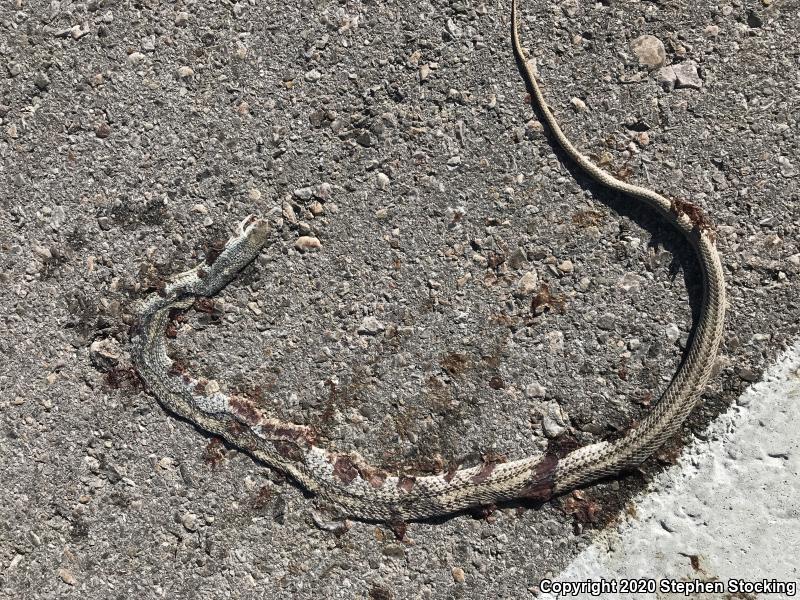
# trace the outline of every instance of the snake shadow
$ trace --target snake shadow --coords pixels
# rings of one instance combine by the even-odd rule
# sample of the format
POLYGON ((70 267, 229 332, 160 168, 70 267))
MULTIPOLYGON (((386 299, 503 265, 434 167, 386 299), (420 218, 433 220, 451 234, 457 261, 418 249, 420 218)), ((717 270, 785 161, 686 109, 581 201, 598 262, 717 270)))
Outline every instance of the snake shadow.
MULTIPOLYGON (((533 100, 533 90, 520 57, 515 55, 515 62, 531 99, 530 104, 533 111, 544 127, 544 136, 559 161, 581 188, 621 217, 628 218, 651 235, 647 247, 654 248, 661 247, 672 255, 672 260, 669 266, 669 275, 671 280, 682 274, 691 312, 692 324, 686 346, 682 350, 681 365, 685 360, 695 335, 703 301, 703 280, 699 263, 691 245, 681 232, 653 209, 637 201, 633 201, 624 194, 611 189, 588 176, 567 154, 558 143, 553 133, 547 126, 541 110, 533 100)), ((660 190, 655 190, 670 198, 668 194, 660 190)))
MULTIPOLYGON (((673 282, 680 274, 687 292, 692 322, 686 345, 682 349, 680 365, 684 363, 695 337, 703 301, 703 278, 699 263, 691 245, 682 233, 656 211, 639 202, 633 202, 624 194, 615 191, 589 177, 561 148, 552 132, 545 126, 544 137, 553 150, 559 161, 584 191, 588 191, 592 197, 605 205, 620 217, 629 219, 651 235, 648 247, 656 248, 660 247, 670 253, 672 258, 669 268, 669 277, 673 282)), ((544 501, 524 499, 518 499, 500 502, 490 508, 478 506, 438 516, 410 520, 409 522, 435 525, 444 523, 457 517, 470 516, 477 519, 485 518, 494 509, 538 510, 558 499, 566 497, 567 493, 561 493, 544 501)), ((599 478, 583 488, 613 481, 621 481, 621 495, 629 497, 646 485, 644 473, 635 468, 622 471, 619 475, 599 478)), ((599 527, 613 520, 613 515, 623 509, 623 503, 611 502, 611 510, 604 512, 602 522, 594 524, 599 527)), ((514 58, 529 94, 533 97, 533 91, 519 57, 514 58)), ((531 101, 530 106, 541 122, 545 122, 539 108, 531 101)), ((377 522, 364 519, 352 519, 363 522, 377 522)))

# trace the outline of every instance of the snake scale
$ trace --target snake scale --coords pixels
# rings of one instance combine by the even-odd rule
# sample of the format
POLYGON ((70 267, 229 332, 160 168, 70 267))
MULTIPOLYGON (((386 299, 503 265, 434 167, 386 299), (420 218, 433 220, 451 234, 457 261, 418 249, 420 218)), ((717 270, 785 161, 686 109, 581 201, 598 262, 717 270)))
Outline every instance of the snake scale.
POLYGON ((448 514, 471 507, 524 498, 540 501, 638 465, 681 427, 709 378, 723 332, 725 296, 723 274, 711 225, 696 206, 686 201, 670 200, 651 190, 619 180, 592 163, 566 138, 544 99, 519 41, 517 5, 512 3, 511 34, 514 54, 522 67, 532 101, 561 149, 589 176, 606 187, 652 208, 678 229, 695 250, 703 278, 703 302, 689 348, 673 378, 649 414, 617 440, 594 443, 565 453, 548 452, 507 462, 486 457, 481 464, 425 476, 391 474, 371 465, 357 453, 333 453, 319 446, 316 432, 310 427, 280 421, 265 414, 255 401, 245 396, 223 392, 215 382, 195 377, 167 355, 166 334, 176 313, 190 308, 197 300, 215 295, 258 255, 270 234, 267 221, 248 215, 218 256, 172 278, 160 291, 139 302, 137 310, 138 323, 131 358, 146 387, 166 409, 293 478, 300 485, 352 518, 399 523, 448 514))

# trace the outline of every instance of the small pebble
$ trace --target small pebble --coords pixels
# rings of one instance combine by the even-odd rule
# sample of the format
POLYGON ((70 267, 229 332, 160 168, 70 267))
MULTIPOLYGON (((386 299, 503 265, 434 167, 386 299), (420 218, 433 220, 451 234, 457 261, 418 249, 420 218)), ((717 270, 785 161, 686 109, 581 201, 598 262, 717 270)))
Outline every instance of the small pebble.
POLYGON ((544 131, 544 127, 541 122, 535 119, 532 119, 527 122, 525 127, 529 132, 536 133, 541 133, 544 131))
POLYGON ((321 79, 322 75, 317 69, 312 69, 304 74, 305 80, 311 82, 316 82, 321 79))
POLYGON ((188 512, 181 517, 181 523, 187 530, 192 532, 198 530, 198 517, 194 513, 188 512))
POLYGON ((332 191, 332 187, 330 183, 325 182, 318 185, 313 191, 313 195, 319 199, 324 202, 330 198, 332 191))
POLYGON ((98 138, 105 139, 109 137, 111 133, 111 127, 107 123, 103 122, 98 125, 95 130, 95 133, 98 138))
POLYGON ((463 31, 452 19, 448 19, 446 23, 446 28, 449 33, 455 38, 459 38, 463 35, 463 31))
POLYGON ((118 342, 112 338, 104 338, 92 342, 89 349, 90 359, 94 365, 104 371, 108 371, 117 366, 122 352, 118 342))
POLYGON ((665 90, 670 91, 675 87, 677 77, 673 67, 671 66, 665 66, 658 70, 657 79, 659 83, 665 90))
POLYGON ((667 337, 670 342, 674 342, 678 340, 680 336, 680 330, 676 324, 670 322, 665 329, 665 333, 667 337))
POLYGON ((651 35, 642 35, 631 42, 631 49, 637 57, 640 66, 645 66, 649 69, 654 69, 663 66, 666 59, 666 54, 664 45, 659 38, 651 35))
POLYGON ((368 131, 362 131, 356 138, 356 142, 360 145, 364 147, 370 147, 372 144, 372 137, 368 131))
POLYGON ((566 0, 561 3, 561 9, 564 14, 569 17, 575 17, 579 13, 581 5, 578 0, 566 0))
POLYGON ((385 329, 385 327, 375 316, 368 316, 363 319, 361 324, 357 331, 359 334, 366 335, 376 335, 385 329))
POLYGON ((514 294, 518 297, 525 297, 530 295, 536 291, 538 282, 538 277, 536 272, 530 271, 522 275, 518 281, 514 294))
POLYGON ((754 28, 759 28, 763 26, 763 20, 761 16, 755 11, 751 9, 748 11, 747 18, 747 22, 749 27, 754 28))
POLYGON ((528 398, 544 398, 546 394, 546 388, 537 382, 529 383, 525 388, 525 393, 528 398))
POLYGON ((145 55, 140 52, 133 52, 128 55, 127 60, 128 63, 135 66, 139 64, 145 60, 145 55))
POLYGON ((628 292, 635 291, 639 289, 641 284, 642 278, 638 275, 632 272, 627 272, 619 279, 618 285, 623 291, 628 292))
POLYGON ((566 429, 567 418, 561 406, 556 401, 550 401, 545 404, 542 419, 542 427, 543 431, 548 438, 555 438, 562 434, 566 429))
POLYGON ((610 313, 606 313, 597 318, 597 323, 598 327, 603 330, 609 331, 614 329, 616 322, 616 318, 614 314, 610 313))
POLYGON ((563 332, 555 330, 557 331, 551 331, 546 334, 546 338, 548 343, 549 354, 557 354, 563 352, 564 348, 564 337, 563 332))
POLYGON ((302 251, 309 251, 318 249, 321 247, 321 243, 319 239, 313 236, 300 236, 295 242, 295 248, 302 251))
POLYGON ((39 71, 34 78, 34 83, 36 87, 40 90, 45 91, 49 88, 51 82, 49 78, 46 73, 39 71))
POLYGON ((686 62, 671 66, 676 76, 675 85, 678 88, 683 88, 700 89, 702 86, 702 81, 699 76, 697 64, 693 61, 686 61, 686 62))
POLYGON ((458 567, 452 568, 452 574, 453 580, 457 583, 464 583, 465 579, 465 574, 462 568, 458 567))
POLYGON ((737 369, 739 377, 743 380, 749 382, 754 382, 758 381, 759 377, 754 371, 749 368, 745 367, 741 367, 737 369))
POLYGON ((77 581, 70 571, 64 568, 59 568, 57 572, 60 579, 65 583, 71 586, 75 586, 77 583, 77 581))
POLYGON ((783 156, 779 156, 777 160, 780 170, 782 176, 788 178, 796 176, 796 170, 791 162, 788 157, 783 156))
POLYGON ((283 202, 282 207, 282 215, 288 222, 293 224, 297 222, 296 214, 294 209, 290 202, 283 202))
POLYGON ((570 103, 576 112, 585 112, 588 110, 586 105, 584 101, 577 97, 573 97, 570 101, 570 103))
POLYGON ((528 263, 526 254, 523 249, 518 247, 510 256, 508 260, 509 266, 513 269, 519 269, 523 267, 528 263))
POLYGON ((70 34, 73 39, 77 40, 89 33, 89 29, 84 30, 78 25, 74 25, 70 30, 70 34))
POLYGON ((187 80, 193 77, 194 71, 190 67, 186 66, 182 66, 177 69, 176 74, 177 78, 181 80, 187 80))
POLYGON ((305 187, 303 188, 295 189, 293 193, 296 197, 302 200, 310 200, 314 192, 313 188, 309 187, 305 187))
POLYGON ((382 172, 378 172, 376 176, 377 184, 379 189, 384 190, 388 189, 390 183, 390 179, 386 174, 382 172))

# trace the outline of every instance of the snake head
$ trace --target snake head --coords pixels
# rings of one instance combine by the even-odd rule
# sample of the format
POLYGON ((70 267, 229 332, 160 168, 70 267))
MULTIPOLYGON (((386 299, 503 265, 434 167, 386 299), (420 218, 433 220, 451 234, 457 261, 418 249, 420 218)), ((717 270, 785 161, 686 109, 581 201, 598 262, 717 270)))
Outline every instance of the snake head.
POLYGON ((196 296, 210 296, 216 293, 231 281, 235 276, 255 258, 266 243, 270 228, 267 220, 250 215, 237 225, 234 236, 229 239, 220 253, 215 259, 211 265, 202 265, 202 277, 192 270, 191 293, 196 296))
POLYGON ((269 231, 269 224, 266 220, 250 214, 237 225, 236 234, 228 243, 241 240, 247 238, 249 242, 261 246, 266 242, 266 238, 269 231))
POLYGON ((220 256, 223 254, 232 252, 234 248, 241 249, 251 248, 256 253, 265 245, 270 229, 269 221, 251 214, 237 224, 235 233, 226 243, 220 256))

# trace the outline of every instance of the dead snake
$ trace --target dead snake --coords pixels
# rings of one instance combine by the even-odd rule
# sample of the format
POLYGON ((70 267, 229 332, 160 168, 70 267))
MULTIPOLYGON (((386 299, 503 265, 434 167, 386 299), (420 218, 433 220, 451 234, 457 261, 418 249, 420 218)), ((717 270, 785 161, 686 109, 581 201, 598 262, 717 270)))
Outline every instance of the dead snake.
POLYGON ((565 136, 545 102, 519 40, 516 1, 512 2, 512 48, 524 71, 533 102, 559 145, 582 170, 602 185, 655 209, 685 236, 695 250, 703 277, 703 303, 691 343, 677 372, 651 412, 620 439, 590 444, 562 455, 547 453, 507 462, 487 457, 481 465, 425 476, 391 475, 371 465, 357 453, 335 454, 320 447, 313 429, 267 417, 253 399, 221 391, 215 382, 194 377, 167 355, 166 333, 176 311, 189 309, 197 299, 214 296, 257 256, 268 238, 269 223, 253 216, 246 217, 216 259, 173 277, 160 291, 141 302, 137 309, 138 331, 133 340, 132 362, 148 389, 165 408, 290 476, 299 484, 351 517, 395 523, 448 514, 471 507, 524 498, 540 501, 639 464, 680 428, 708 381, 722 335, 725 303, 723 274, 711 226, 696 206, 684 201, 670 201, 656 192, 619 180, 590 162, 565 136))

